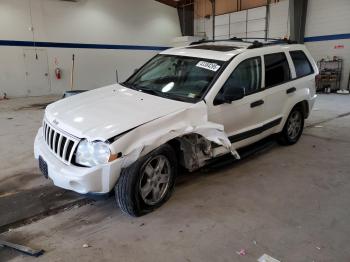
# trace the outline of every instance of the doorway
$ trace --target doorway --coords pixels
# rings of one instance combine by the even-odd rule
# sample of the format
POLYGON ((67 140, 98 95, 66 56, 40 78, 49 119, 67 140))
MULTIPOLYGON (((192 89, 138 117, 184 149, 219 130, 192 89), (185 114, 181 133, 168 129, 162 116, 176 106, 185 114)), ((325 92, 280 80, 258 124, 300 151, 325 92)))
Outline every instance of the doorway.
POLYGON ((25 74, 27 93, 28 96, 41 96, 50 94, 51 90, 50 81, 49 69, 48 64, 48 57, 46 49, 24 49, 24 54, 25 74))

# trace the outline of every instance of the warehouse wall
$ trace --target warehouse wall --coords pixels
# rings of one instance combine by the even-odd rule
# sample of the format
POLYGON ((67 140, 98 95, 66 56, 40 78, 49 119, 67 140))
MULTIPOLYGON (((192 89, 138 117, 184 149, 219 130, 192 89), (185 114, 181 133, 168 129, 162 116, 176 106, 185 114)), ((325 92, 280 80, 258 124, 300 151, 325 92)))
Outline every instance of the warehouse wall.
MULTIPOLYGON (((45 57, 47 53, 48 80, 48 88, 40 92, 44 94, 49 93, 59 94, 70 88, 70 73, 73 53, 76 57, 74 85, 74 89, 91 89, 115 82, 115 68, 118 68, 120 80, 124 80, 136 68, 158 52, 163 47, 169 46, 172 39, 181 35, 177 12, 175 8, 170 7, 153 0, 80 0, 76 3, 53 0, 0 0, 0 92, 5 92, 10 96, 38 95, 34 81, 27 72, 34 69, 36 61, 25 60, 24 54, 30 54, 32 47, 15 45, 28 45, 32 43, 12 42, 7 40, 24 41, 32 41, 31 20, 29 5, 31 3, 32 20, 36 42, 72 43, 97 44, 91 48, 74 48, 50 47, 38 47, 39 62, 44 64, 45 57), (62 80, 57 80, 54 73, 55 67, 60 67, 62 71, 62 80), (114 45, 107 47, 113 49, 104 49, 104 45, 114 45)), ((42 79, 38 79, 38 86, 43 84, 42 79)), ((42 77, 40 73, 36 78, 42 77)))
POLYGON ((318 60, 322 58, 337 56, 342 57, 344 60, 341 88, 346 88, 350 70, 350 0, 309 0, 306 22, 305 41, 307 47, 315 59, 318 60))

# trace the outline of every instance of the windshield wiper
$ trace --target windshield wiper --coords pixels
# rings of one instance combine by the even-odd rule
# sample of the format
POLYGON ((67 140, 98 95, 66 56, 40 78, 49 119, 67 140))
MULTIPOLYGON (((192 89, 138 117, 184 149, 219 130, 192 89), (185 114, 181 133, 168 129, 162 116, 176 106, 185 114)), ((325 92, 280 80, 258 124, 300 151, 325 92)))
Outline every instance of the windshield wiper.
POLYGON ((147 93, 152 95, 163 96, 164 94, 163 92, 152 89, 146 88, 143 87, 143 88, 136 87, 135 90, 137 90, 141 91, 145 93, 147 93))
POLYGON ((137 85, 132 85, 128 83, 124 82, 123 85, 131 89, 135 90, 149 94, 162 97, 167 98, 174 100, 185 102, 190 102, 188 98, 176 95, 176 94, 171 93, 167 93, 160 91, 144 87, 136 86, 137 85))

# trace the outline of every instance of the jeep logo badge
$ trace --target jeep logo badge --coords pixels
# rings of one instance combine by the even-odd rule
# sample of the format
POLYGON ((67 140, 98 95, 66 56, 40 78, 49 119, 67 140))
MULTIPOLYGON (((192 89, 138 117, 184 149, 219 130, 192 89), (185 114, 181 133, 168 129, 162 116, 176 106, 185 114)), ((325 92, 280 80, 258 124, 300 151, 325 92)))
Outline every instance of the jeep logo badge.
POLYGON ((55 118, 53 121, 54 124, 58 125, 59 123, 55 118))

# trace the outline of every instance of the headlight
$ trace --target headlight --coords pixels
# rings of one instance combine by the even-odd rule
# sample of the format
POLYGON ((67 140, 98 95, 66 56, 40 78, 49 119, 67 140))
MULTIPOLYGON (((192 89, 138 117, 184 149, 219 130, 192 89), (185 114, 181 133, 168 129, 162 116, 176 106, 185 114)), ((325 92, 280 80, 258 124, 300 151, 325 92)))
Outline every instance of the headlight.
POLYGON ((108 163, 111 153, 110 148, 108 144, 100 141, 97 141, 91 142, 87 140, 82 140, 79 144, 77 149, 76 158, 76 163, 80 164, 80 165, 92 167, 93 166, 104 164, 108 163))

